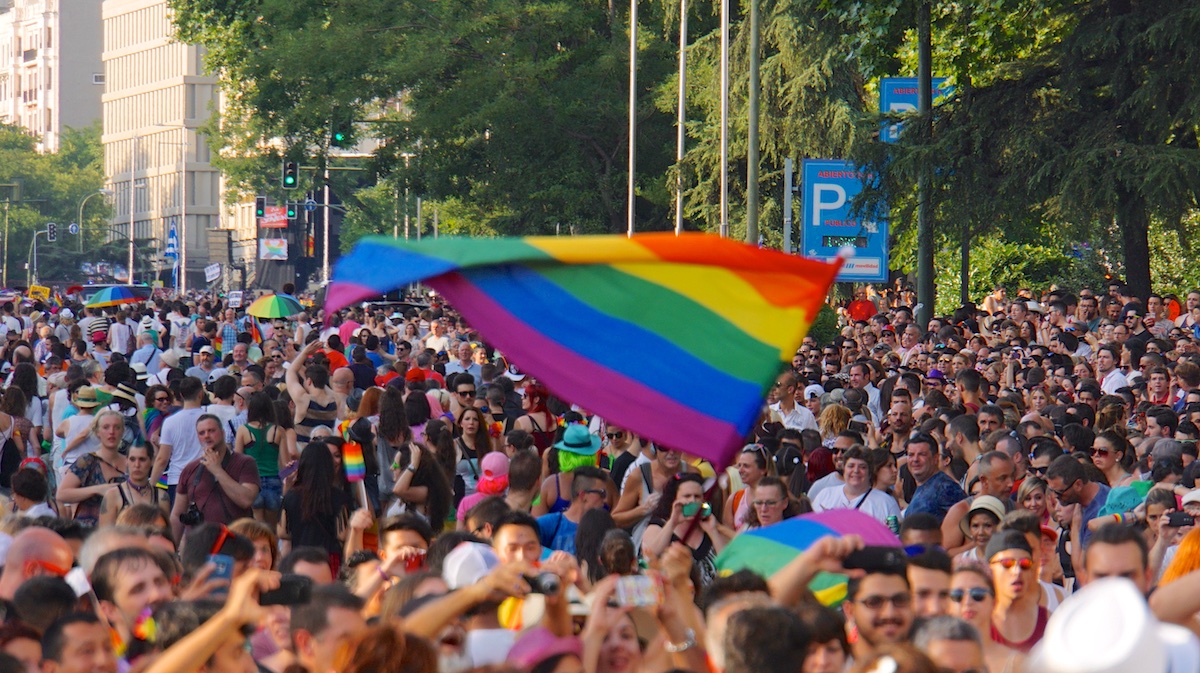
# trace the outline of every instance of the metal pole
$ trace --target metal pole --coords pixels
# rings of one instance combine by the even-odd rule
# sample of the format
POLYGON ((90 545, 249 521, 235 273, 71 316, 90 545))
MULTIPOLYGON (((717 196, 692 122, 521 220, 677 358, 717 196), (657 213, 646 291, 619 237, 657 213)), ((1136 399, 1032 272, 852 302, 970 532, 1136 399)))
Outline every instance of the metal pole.
POLYGON ((437 239, 439 235, 439 221, 440 209, 437 207, 435 207, 433 221, 433 230, 434 238, 437 239))
POLYGON ((747 224, 746 243, 757 246, 759 240, 758 216, 759 202, 759 98, 760 80, 759 65, 760 37, 758 0, 749 0, 749 25, 750 35, 748 111, 747 224))
POLYGON ((130 207, 129 220, 128 259, 128 282, 132 285, 134 281, 134 243, 135 233, 136 183, 137 151, 140 140, 140 134, 135 132, 131 149, 129 209, 130 207))
POLYGON ((422 238, 422 201, 421 197, 417 197, 416 202, 416 237, 419 242, 422 238))
MULTIPOLYGON (((926 325, 932 315, 935 303, 933 223, 930 199, 930 177, 927 163, 920 167, 918 182, 918 276, 917 281, 918 301, 921 306, 917 319, 919 325, 926 325)), ((919 121, 927 139, 931 128, 932 79, 931 74, 931 9, 929 0, 924 0, 919 4, 917 21, 918 27, 918 103, 919 121)))
POLYGON ((792 253, 793 207, 793 195, 794 163, 790 157, 785 159, 784 166, 783 224, 784 229, 783 240, 783 252, 792 253))
POLYGON ((179 271, 177 275, 178 283, 178 293, 183 296, 187 290, 187 259, 188 237, 187 206, 188 201, 187 184, 187 171, 186 162, 188 151, 188 137, 187 130, 185 127, 182 146, 181 169, 181 191, 180 224, 178 232, 178 257, 179 271))
POLYGON ((394 185, 394 202, 393 217, 394 215, 393 224, 393 238, 398 240, 399 219, 400 221, 399 212, 399 187, 398 183, 394 185))
POLYGON ((329 253, 330 237, 330 203, 329 172, 327 167, 324 172, 323 198, 324 202, 323 233, 323 281, 327 283, 330 278, 329 253))
POLYGON ((636 109, 637 97, 636 93, 637 65, 637 29, 638 13, 637 0, 630 0, 630 39, 629 48, 630 52, 629 107, 629 117, 628 121, 629 135, 628 167, 627 186, 627 235, 631 237, 635 234, 635 184, 636 176, 635 172, 636 152, 636 109))
POLYGON ((682 168, 685 152, 686 133, 685 129, 686 113, 685 109, 686 87, 686 58, 688 15, 688 0, 681 0, 681 7, 679 45, 679 59, 677 115, 677 161, 675 223, 675 233, 679 236, 683 231, 683 187, 682 168))
POLYGON ((31 250, 30 254, 31 260, 28 264, 29 268, 27 271, 27 285, 33 286, 37 281, 37 237, 41 232, 35 232, 31 242, 31 250))
POLYGON ((1 278, 0 279, 0 284, 7 288, 8 287, 7 278, 7 272, 9 253, 8 241, 9 227, 9 212, 10 200, 5 200, 5 218, 3 239, 4 251, 4 255, 2 271, 0 271, 1 278))
POLYGON ((728 237, 728 196, 729 188, 728 165, 729 86, 729 0, 721 0, 720 55, 720 215, 720 236, 728 237))
POLYGON ((410 227, 409 204, 409 189, 406 184, 404 199, 404 230, 406 242, 410 237, 410 227))

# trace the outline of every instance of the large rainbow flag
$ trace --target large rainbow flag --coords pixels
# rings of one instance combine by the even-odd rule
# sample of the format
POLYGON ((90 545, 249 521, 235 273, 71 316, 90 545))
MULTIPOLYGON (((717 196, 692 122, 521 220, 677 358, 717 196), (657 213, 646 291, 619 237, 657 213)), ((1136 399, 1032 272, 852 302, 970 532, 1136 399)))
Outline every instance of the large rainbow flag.
POLYGON ((327 313, 415 282, 423 281, 440 292, 486 338, 555 393, 653 441, 724 464, 757 420, 765 393, 799 346, 841 265, 814 261, 705 234, 652 233, 635 236, 535 237, 488 239, 441 238, 414 243, 382 237, 367 237, 337 263, 326 297, 327 313))

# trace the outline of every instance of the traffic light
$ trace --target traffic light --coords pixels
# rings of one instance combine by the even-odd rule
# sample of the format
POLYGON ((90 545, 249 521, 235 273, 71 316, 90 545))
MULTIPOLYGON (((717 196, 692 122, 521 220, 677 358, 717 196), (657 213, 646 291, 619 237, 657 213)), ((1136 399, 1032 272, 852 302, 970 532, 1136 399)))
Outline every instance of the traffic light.
POLYGON ((337 121, 332 123, 330 141, 331 147, 343 149, 353 147, 355 143, 353 139, 353 123, 350 121, 337 121))
POLYGON ((299 203, 292 201, 287 201, 286 206, 287 220, 292 221, 297 220, 299 209, 299 203))
POLYGON ((297 163, 292 161, 286 161, 283 163, 282 184, 283 189, 295 189, 298 187, 299 173, 299 167, 297 163))
POLYGON ((255 201, 256 218, 262 219, 265 216, 266 198, 262 196, 258 196, 255 201))
POLYGON ((47 226, 47 240, 50 242, 55 242, 57 238, 57 224, 53 222, 49 222, 47 226))

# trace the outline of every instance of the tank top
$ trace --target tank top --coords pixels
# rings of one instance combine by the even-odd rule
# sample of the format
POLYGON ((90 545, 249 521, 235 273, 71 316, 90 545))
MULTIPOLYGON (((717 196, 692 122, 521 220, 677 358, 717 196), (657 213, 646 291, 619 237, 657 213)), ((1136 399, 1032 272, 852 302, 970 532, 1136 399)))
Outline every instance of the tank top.
POLYGON ((462 454, 462 458, 455 464, 455 475, 462 478, 465 488, 464 497, 476 493, 479 478, 478 459, 475 451, 471 449, 459 438, 456 442, 462 454))
POLYGON ((268 424, 261 428, 256 428, 246 423, 245 428, 252 436, 252 443, 244 447, 244 452, 254 460, 257 466, 260 477, 277 477, 279 470, 278 466, 279 454, 279 446, 271 443, 267 440, 274 425, 268 424))
POLYGON ((527 415, 534 430, 530 432, 534 444, 538 450, 540 456, 553 445, 557 432, 557 428, 552 428, 548 430, 543 430, 533 415, 527 415))
POLYGON ((298 444, 307 444, 310 438, 312 430, 320 426, 326 426, 334 430, 336 424, 337 416, 337 400, 333 399, 329 403, 322 405, 310 400, 304 419, 295 424, 298 444))
POLYGON ((1019 652, 1028 653, 1043 637, 1049 616, 1049 611, 1045 608, 1038 606, 1037 617, 1035 627, 1031 635, 1025 640, 1018 642, 1009 642, 992 622, 990 628, 992 637, 995 642, 1013 649, 1019 652))

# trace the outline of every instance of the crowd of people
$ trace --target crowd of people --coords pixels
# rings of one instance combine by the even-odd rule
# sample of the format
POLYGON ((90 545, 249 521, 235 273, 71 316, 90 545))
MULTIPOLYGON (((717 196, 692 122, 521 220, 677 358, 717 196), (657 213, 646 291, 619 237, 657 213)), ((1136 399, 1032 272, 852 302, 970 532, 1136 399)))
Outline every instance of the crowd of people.
POLYGON ((808 337, 767 393, 761 417, 728 468, 656 443, 556 396, 495 349, 449 305, 360 306, 327 316, 318 310, 269 321, 246 316, 217 297, 154 300, 108 308, 0 305, 0 507, 0 672, 495 673, 943 673, 1200 671, 1200 486, 1200 292, 1189 293, 1183 306, 1155 294, 1141 301, 1116 282, 1105 293, 1055 291, 1009 298, 1002 287, 976 305, 918 324, 911 309, 861 288, 840 310, 840 333, 826 344, 808 337), (720 554, 744 533, 808 513, 856 511, 895 531, 901 546, 877 549, 855 535, 819 538, 769 577, 721 565, 720 554), (808 586, 821 572, 846 576, 844 600, 820 603, 808 586))

